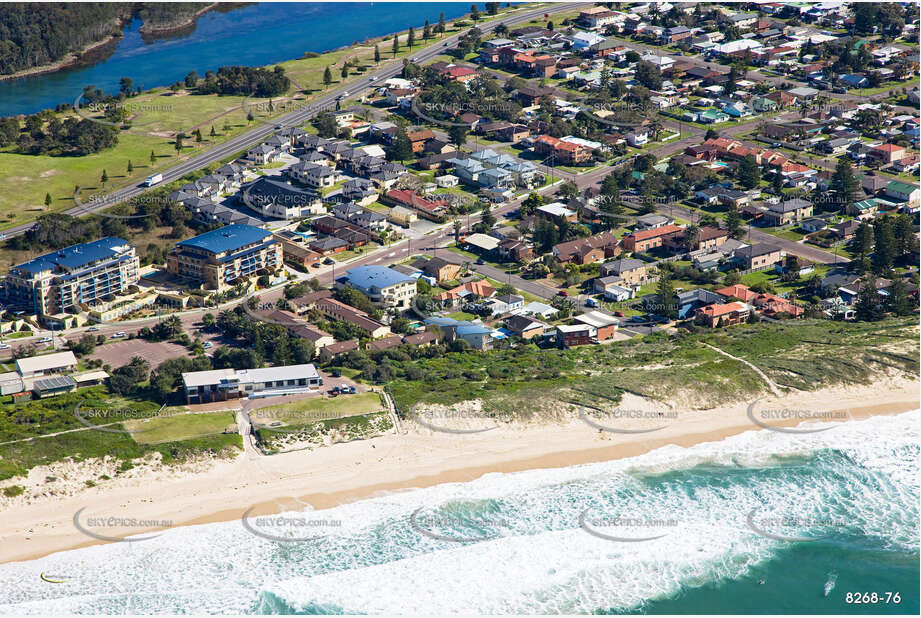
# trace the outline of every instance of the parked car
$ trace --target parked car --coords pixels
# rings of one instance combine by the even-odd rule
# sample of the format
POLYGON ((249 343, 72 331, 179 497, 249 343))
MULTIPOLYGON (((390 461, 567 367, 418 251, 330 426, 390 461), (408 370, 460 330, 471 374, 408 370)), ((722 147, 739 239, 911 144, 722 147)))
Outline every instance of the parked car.
POLYGON ((619 311, 615 311, 614 314, 617 317, 624 317, 624 316, 623 312, 619 311))
POLYGON ((630 322, 641 323, 641 322, 645 322, 647 320, 642 316, 633 316, 630 318, 630 322))
POLYGON ((205 349, 209 349, 213 347, 213 343, 211 341, 208 341, 204 342, 202 347, 205 349))
POLYGON ((336 261, 331 258, 327 257, 328 258, 324 259, 323 264, 330 265, 334 264, 335 262, 336 261))
POLYGON ((355 394, 357 391, 355 387, 353 386, 347 385, 343 385, 345 386, 340 387, 340 393, 345 394, 355 394))
POLYGON ((476 265, 484 265, 485 263, 485 262, 483 258, 478 258, 475 262, 476 265))
POLYGON ((584 304, 588 307, 597 308, 599 305, 598 301, 593 298, 587 298, 584 304))
POLYGON ((559 296, 564 297, 568 297, 569 295, 569 293, 568 292, 564 290, 560 290, 557 294, 559 296))
POLYGON ((341 377, 341 370, 337 369, 334 369, 330 372, 332 377, 336 377, 337 378, 341 377))
POLYGON ((321 268, 322 266, 322 264, 318 262, 316 262, 311 265, 312 268, 321 268))

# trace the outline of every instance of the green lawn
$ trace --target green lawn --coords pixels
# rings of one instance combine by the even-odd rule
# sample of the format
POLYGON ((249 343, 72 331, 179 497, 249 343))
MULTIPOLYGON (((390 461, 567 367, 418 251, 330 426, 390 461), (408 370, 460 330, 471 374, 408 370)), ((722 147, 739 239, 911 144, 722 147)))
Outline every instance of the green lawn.
POLYGON ((134 432, 132 435, 139 444, 156 444, 186 440, 224 433, 236 433, 236 427, 234 413, 222 412, 191 414, 182 414, 166 417, 134 420, 124 423, 127 430, 134 432))
POLYGON ((380 395, 375 392, 365 392, 352 395, 341 395, 337 397, 314 397, 276 406, 272 406, 251 411, 250 416, 257 425, 266 425, 270 423, 280 421, 286 424, 300 424, 345 417, 358 416, 374 413, 383 410, 383 406, 380 395))
POLYGON ((476 319, 478 316, 467 312, 459 311, 449 314, 445 317, 460 321, 468 321, 476 319))

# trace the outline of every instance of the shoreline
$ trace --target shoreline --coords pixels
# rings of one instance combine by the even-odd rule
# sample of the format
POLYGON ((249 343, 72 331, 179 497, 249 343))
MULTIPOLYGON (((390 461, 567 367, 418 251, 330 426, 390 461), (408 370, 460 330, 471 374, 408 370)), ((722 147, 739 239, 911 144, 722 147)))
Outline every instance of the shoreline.
MULTIPOLYGON (((0 75, 0 82, 4 81, 24 78, 56 72, 79 65, 82 59, 89 54, 100 51, 105 47, 123 38, 123 34, 121 30, 118 32, 110 35, 100 41, 88 45, 80 50, 69 52, 65 57, 58 61, 25 69, 12 74, 0 75)), ((128 20, 120 20, 116 27, 121 29, 125 27, 128 20)))
MULTIPOLYGON (((232 521, 250 509, 257 516, 308 506, 318 510, 373 497, 447 483, 468 482, 491 473, 505 473, 588 464, 637 456, 667 445, 686 447, 720 440, 749 431, 765 431, 747 418, 747 401, 725 407, 680 413, 678 421, 652 434, 604 434, 576 419, 570 422, 504 426, 496 430, 464 435, 414 431, 267 457, 244 452, 232 460, 218 460, 202 471, 156 469, 135 478, 117 478, 105 489, 97 487, 66 496, 51 495, 4 509, 0 563, 32 560, 58 552, 107 542, 88 538, 74 527, 74 513, 86 507, 85 518, 94 515, 170 522, 166 528, 232 521)), ((920 409, 917 380, 898 379, 872 387, 840 387, 770 399, 781 405, 825 413, 852 421, 878 415, 899 414, 920 409)), ((162 527, 101 531, 108 536, 121 537, 166 529, 162 527)), ((775 425, 789 428, 800 423, 796 418, 775 425)))
POLYGON ((219 2, 213 2, 193 14, 186 20, 178 24, 166 26, 155 27, 150 27, 146 24, 142 24, 139 29, 139 33, 146 36, 162 36, 188 27, 193 24, 203 15, 219 6, 219 2))

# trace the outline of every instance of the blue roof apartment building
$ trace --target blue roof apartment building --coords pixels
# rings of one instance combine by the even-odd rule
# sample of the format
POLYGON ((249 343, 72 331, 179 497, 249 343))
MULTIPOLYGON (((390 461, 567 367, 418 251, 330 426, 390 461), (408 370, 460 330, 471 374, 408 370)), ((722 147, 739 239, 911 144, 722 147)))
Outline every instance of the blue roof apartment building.
POLYGON ((416 279, 393 269, 381 266, 370 265, 356 267, 347 271, 345 276, 339 279, 338 283, 352 287, 362 292, 374 303, 388 308, 409 309, 417 292, 417 284, 416 279))
POLYGON ((260 227, 248 225, 229 225, 178 243, 169 254, 167 260, 167 270, 171 275, 203 284, 206 289, 222 291, 236 284, 237 280, 251 276, 264 269, 271 270, 281 267, 283 263, 282 243, 270 232, 260 227))
POLYGON ((124 239, 116 237, 108 237, 91 242, 75 245, 42 255, 24 263, 12 267, 5 279, 5 297, 8 304, 32 312, 41 319, 62 314, 81 304, 88 305, 123 292, 138 281, 139 261, 134 247, 124 239))

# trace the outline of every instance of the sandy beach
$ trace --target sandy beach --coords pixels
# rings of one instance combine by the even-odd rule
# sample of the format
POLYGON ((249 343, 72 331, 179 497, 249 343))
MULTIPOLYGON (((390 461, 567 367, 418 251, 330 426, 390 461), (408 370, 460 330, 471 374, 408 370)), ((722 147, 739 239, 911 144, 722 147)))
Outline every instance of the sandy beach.
MULTIPOLYGON (((74 514, 84 508, 81 518, 97 517, 164 522, 169 525, 108 528, 99 532, 116 538, 176 526, 239 519, 249 508, 257 515, 310 506, 317 510, 368 497, 444 483, 470 481, 489 473, 569 466, 635 456, 666 445, 689 446, 763 428, 758 422, 780 428, 796 426, 806 418, 816 421, 856 420, 873 415, 902 413, 920 408, 919 382, 901 379, 879 379, 874 386, 824 389, 761 399, 749 414, 749 401, 710 410, 648 414, 649 418, 623 418, 603 421, 615 431, 602 430, 574 414, 572 420, 562 423, 494 425, 485 420, 475 433, 445 433, 410 421, 404 422, 402 434, 391 433, 377 438, 265 457, 249 449, 234 460, 202 461, 179 467, 145 466, 87 488, 85 479, 105 468, 103 462, 64 463, 33 470, 28 479, 15 482, 30 486, 47 485, 47 475, 55 475, 60 488, 37 497, 1 498, 0 562, 28 560, 59 551, 100 543, 75 528, 74 514)), ((620 408, 651 412, 655 409, 639 397, 626 396, 620 408)))

